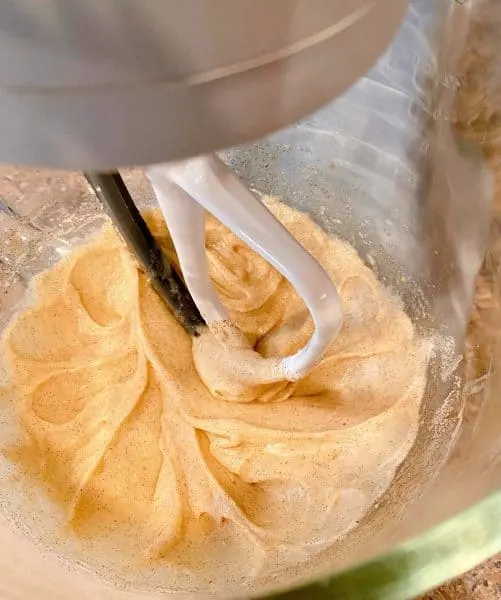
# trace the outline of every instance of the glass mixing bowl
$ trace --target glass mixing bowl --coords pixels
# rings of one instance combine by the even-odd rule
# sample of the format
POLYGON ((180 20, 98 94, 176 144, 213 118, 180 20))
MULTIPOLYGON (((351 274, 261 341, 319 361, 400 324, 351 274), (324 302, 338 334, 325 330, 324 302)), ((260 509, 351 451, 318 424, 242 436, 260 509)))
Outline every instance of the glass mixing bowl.
MULTIPOLYGON (((397 291, 419 330, 442 340, 431 362, 418 440, 389 490, 356 529, 309 565, 302 577, 280 581, 260 594, 279 598, 408 598, 462 572, 501 549, 501 406, 498 399, 500 298, 498 287, 500 253, 496 210, 492 221, 493 179, 477 143, 487 134, 479 120, 476 134, 460 137, 454 124, 463 125, 457 102, 468 90, 459 76, 476 40, 469 37, 471 15, 469 3, 415 0, 393 45, 374 69, 347 93, 297 125, 257 143, 223 153, 223 157, 252 188, 276 196, 307 213, 327 231, 348 240, 387 286, 397 291), (476 291, 473 323, 469 318, 476 291)), ((0 182, 0 328, 4 327, 16 310, 32 277, 50 266, 103 225, 107 217, 81 174, 2 167, 0 182)), ((34 499, 30 514, 17 517, 11 491, 16 482, 9 462, 1 459, 0 512, 0 594, 6 599, 79 597, 112 600, 161 597, 155 590, 115 586, 77 561, 71 565, 39 545, 31 535, 46 508, 34 499)), ((141 169, 122 172, 134 199, 142 209, 154 203, 152 192, 141 169)), ((9 440, 9 406, 0 402, 3 441, 9 440)))

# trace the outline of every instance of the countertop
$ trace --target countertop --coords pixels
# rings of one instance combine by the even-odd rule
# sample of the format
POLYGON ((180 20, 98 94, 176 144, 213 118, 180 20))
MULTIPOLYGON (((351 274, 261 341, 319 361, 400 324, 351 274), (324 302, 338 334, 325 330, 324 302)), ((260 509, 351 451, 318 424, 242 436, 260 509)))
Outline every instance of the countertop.
POLYGON ((433 592, 422 596, 420 600, 496 600, 501 598, 501 555, 498 555, 459 578, 442 586, 433 592))

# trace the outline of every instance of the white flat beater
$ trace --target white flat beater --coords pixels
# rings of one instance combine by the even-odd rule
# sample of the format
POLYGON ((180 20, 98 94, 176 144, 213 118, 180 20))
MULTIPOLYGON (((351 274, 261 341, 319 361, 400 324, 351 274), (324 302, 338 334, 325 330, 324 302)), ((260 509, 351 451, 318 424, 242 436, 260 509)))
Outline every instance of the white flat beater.
POLYGON ((278 367, 277 379, 296 381, 305 376, 320 360, 333 339, 340 331, 342 324, 342 311, 340 297, 328 274, 321 266, 294 238, 266 207, 232 172, 216 155, 212 154, 179 162, 150 166, 147 173, 172 237, 186 285, 208 327, 213 330, 217 324, 230 322, 229 314, 219 299, 209 278, 205 251, 204 208, 211 213, 237 236, 270 263, 291 283, 302 298, 311 314, 315 327, 314 332, 308 343, 295 354, 280 359, 270 358, 278 367))

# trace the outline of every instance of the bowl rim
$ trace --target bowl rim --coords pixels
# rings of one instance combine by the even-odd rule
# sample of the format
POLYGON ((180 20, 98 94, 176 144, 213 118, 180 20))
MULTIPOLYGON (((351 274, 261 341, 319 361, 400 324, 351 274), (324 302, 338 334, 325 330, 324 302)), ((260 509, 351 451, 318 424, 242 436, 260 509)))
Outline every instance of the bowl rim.
POLYGON ((274 600, 326 599, 353 600, 406 600, 426 592, 467 571, 501 551, 501 488, 469 508, 372 559, 334 574, 321 577, 298 587, 291 586, 284 590, 258 597, 274 600))

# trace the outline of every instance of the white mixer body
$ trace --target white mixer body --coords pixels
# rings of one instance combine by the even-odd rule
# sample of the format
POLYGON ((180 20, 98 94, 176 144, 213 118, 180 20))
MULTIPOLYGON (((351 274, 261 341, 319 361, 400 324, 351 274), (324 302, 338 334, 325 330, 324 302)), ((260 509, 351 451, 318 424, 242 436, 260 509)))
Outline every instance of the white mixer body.
POLYGON ((394 36, 407 8, 407 0, 182 0, 44 0, 10 0, 0 3, 0 161, 88 170, 169 161, 240 144, 280 128, 308 114, 348 88, 377 60, 394 36))

